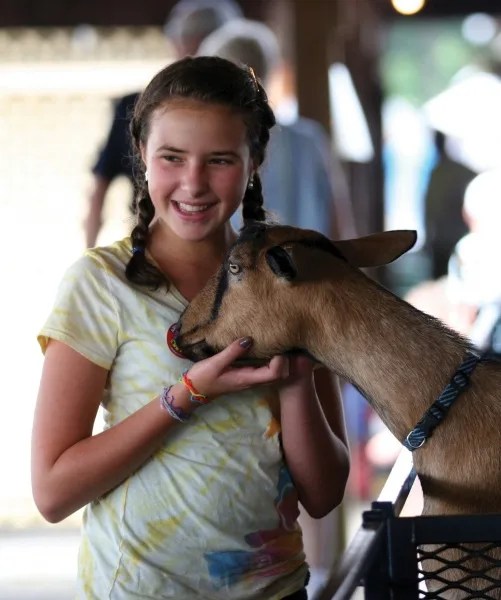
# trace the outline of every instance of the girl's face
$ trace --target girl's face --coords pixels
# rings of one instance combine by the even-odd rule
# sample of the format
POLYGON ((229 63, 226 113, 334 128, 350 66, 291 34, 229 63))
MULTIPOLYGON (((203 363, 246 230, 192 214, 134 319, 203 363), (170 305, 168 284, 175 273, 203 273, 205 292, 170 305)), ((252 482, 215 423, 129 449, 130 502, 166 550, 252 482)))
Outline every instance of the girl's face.
POLYGON ((226 106, 182 99, 170 102, 153 113, 147 142, 142 148, 142 157, 148 172, 148 188, 155 210, 155 218, 182 239, 195 241, 202 240, 222 230, 240 203, 253 170, 253 166, 247 141, 247 131, 242 116, 226 106))

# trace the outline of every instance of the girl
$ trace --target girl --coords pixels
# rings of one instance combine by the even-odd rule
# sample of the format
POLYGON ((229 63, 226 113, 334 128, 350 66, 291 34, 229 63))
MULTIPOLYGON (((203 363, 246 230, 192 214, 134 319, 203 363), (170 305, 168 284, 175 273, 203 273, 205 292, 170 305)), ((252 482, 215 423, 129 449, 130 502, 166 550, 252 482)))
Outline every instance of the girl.
POLYGON ((234 360, 244 355, 253 340, 239 339, 215 357, 193 364, 178 355, 173 338, 180 313, 217 268, 235 235, 228 220, 243 200, 243 219, 265 219, 258 168, 262 162, 274 118, 264 91, 251 71, 215 57, 183 58, 156 74, 137 102, 130 129, 137 154, 138 205, 137 224, 129 237, 108 247, 91 249, 69 269, 59 288, 55 307, 38 337, 45 357, 34 423, 32 446, 33 495, 41 514, 51 522, 58 522, 86 504, 79 557, 78 597, 88 599, 254 599, 265 600, 306 598, 307 570, 297 518, 299 500, 313 517, 322 517, 341 501, 348 472, 348 454, 339 399, 324 372, 323 379, 328 393, 317 398, 311 361, 275 356, 266 367, 231 367, 234 360), (281 412, 280 426, 273 418, 266 398, 277 393, 281 412), (99 404, 105 408, 105 431, 92 435, 99 404))

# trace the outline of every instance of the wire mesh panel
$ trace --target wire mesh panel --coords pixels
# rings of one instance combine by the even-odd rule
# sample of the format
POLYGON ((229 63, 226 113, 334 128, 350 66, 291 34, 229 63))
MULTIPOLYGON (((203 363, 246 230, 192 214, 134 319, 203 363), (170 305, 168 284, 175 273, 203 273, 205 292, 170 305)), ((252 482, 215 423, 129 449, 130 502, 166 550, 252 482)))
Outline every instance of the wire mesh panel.
POLYGON ((501 541, 481 544, 469 544, 459 543, 417 547, 419 598, 425 600, 431 599, 450 598, 451 592, 455 592, 455 598, 463 600, 474 599, 496 600, 501 597, 501 541))
POLYGON ((389 567, 389 585, 392 592, 398 594, 398 590, 413 590, 413 597, 423 600, 501 600, 501 515, 469 515, 467 516, 448 516, 404 518, 390 517, 388 523, 389 567))
POLYGON ((398 469, 394 468, 378 501, 371 503, 371 510, 363 512, 361 526, 341 559, 333 568, 325 585, 313 596, 312 600, 359 600, 362 587, 365 600, 501 600, 501 514, 398 517, 415 476, 413 469, 409 472, 407 463, 401 461, 398 469))

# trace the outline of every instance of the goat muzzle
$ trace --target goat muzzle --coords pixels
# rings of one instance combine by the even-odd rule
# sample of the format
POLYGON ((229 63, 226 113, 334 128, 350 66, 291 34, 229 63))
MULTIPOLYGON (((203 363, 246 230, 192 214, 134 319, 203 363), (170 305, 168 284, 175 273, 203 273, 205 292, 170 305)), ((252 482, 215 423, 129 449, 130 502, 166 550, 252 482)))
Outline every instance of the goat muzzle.
POLYGON ((214 348, 207 343, 205 339, 194 342, 190 342, 186 338, 188 337, 181 334, 176 339, 176 345, 185 357, 195 362, 214 356, 217 352, 214 348))

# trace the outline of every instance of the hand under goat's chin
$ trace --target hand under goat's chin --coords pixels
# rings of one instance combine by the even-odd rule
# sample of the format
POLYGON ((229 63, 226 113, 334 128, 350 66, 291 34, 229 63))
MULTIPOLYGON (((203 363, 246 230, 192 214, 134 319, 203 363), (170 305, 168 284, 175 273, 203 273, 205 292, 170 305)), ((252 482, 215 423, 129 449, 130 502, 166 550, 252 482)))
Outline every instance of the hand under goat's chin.
POLYGON ((236 360, 233 364, 236 366, 254 366, 259 367, 268 364, 273 357, 273 356, 282 355, 287 356, 293 358, 297 357, 301 357, 306 358, 313 361, 315 365, 314 368, 321 366, 321 364, 317 362, 315 358, 311 356, 308 352, 298 349, 293 349, 282 352, 266 357, 249 356, 247 355, 240 358, 236 360))
MULTIPOLYGON (((228 345, 241 337, 248 337, 245 335, 239 336, 228 340, 226 344, 222 343, 219 339, 217 343, 212 342, 210 333, 205 337, 201 336, 203 328, 196 328, 191 332, 183 332, 182 320, 179 325, 179 333, 176 339, 176 344, 180 352, 187 358, 195 362, 201 361, 214 355, 221 351, 228 345)), ((295 348, 267 348, 252 336, 253 342, 245 355, 237 359, 234 364, 238 366, 254 366, 258 367, 266 364, 275 356, 281 354, 292 356, 304 356, 309 358, 315 360, 307 351, 295 348)))

